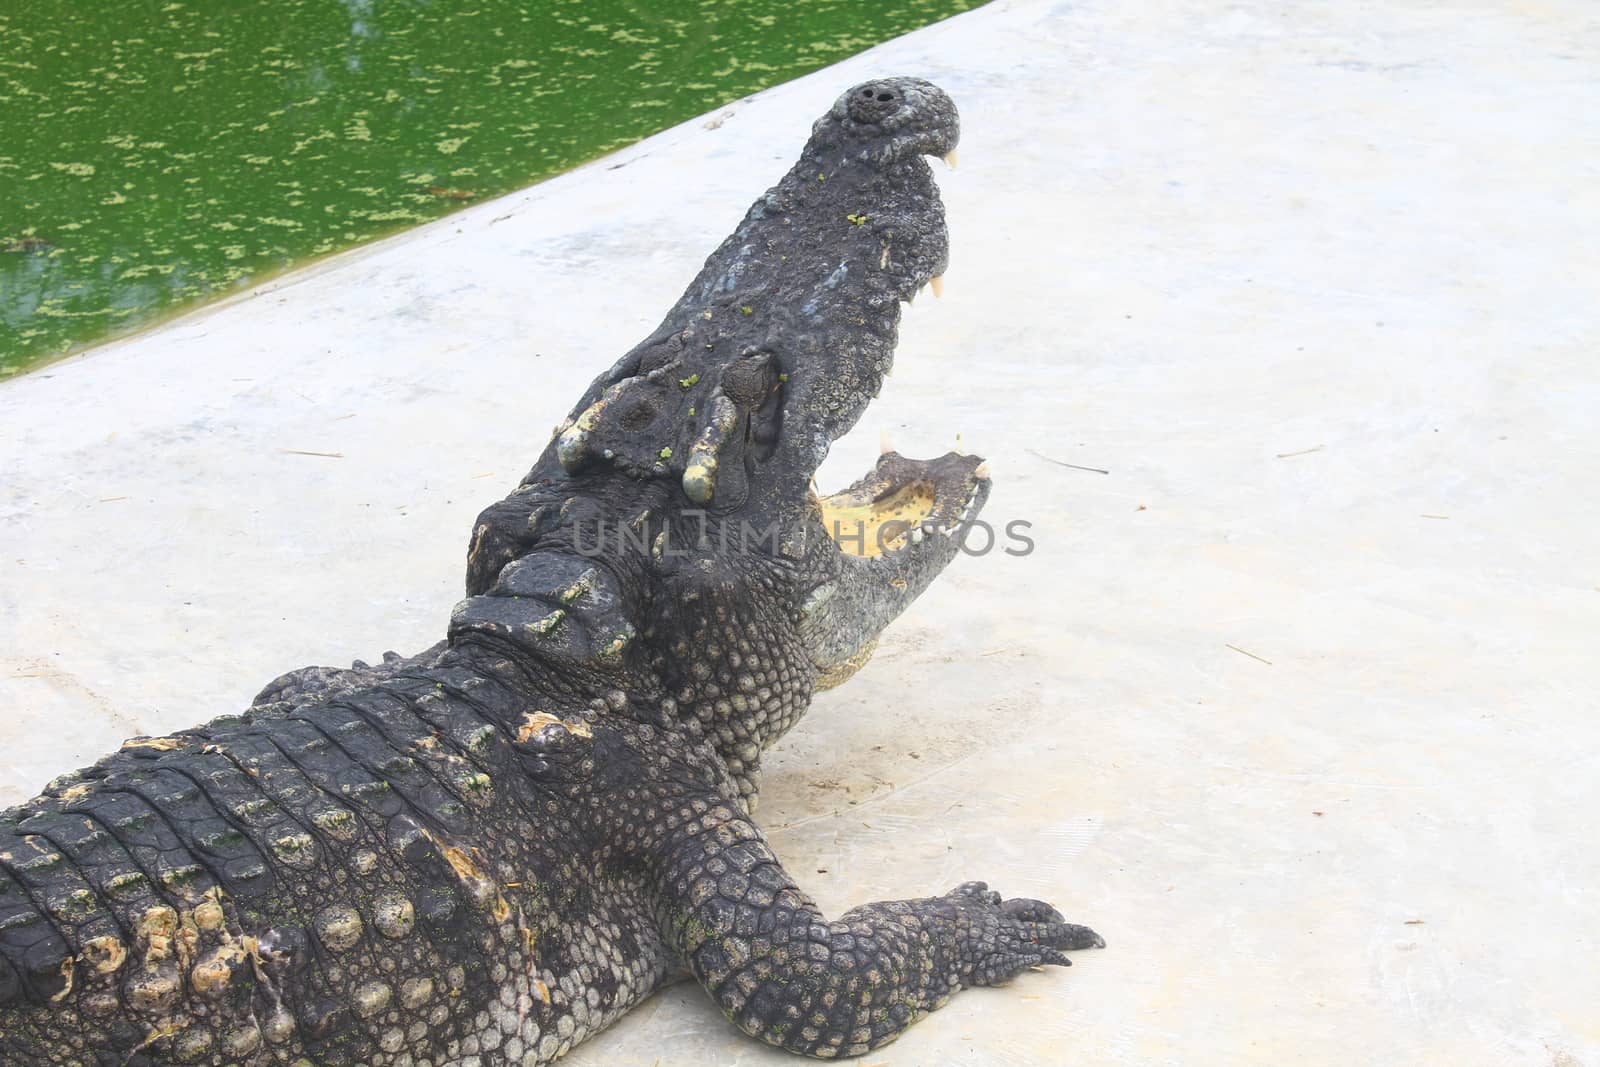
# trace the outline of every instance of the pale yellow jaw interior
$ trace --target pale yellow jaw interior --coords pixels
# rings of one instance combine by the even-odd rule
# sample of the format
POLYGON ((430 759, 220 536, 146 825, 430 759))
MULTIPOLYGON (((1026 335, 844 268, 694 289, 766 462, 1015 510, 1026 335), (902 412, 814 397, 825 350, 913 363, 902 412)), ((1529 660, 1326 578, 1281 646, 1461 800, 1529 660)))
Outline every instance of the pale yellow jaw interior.
POLYGON ((936 491, 931 483, 918 481, 905 484, 874 496, 868 493, 845 491, 817 499, 825 528, 843 553, 860 557, 875 557, 902 546, 912 530, 917 528, 933 514, 936 491), (881 527, 891 522, 897 525, 880 538, 881 527))

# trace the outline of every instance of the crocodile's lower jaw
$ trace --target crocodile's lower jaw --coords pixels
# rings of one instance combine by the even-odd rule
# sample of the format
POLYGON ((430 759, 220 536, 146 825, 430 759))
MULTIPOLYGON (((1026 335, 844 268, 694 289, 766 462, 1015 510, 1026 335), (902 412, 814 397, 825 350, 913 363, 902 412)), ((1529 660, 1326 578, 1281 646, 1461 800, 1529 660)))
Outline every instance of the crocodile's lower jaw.
MULTIPOLYGON (((988 472, 981 468, 968 478, 951 477, 875 477, 876 471, 848 489, 817 499, 824 526, 842 553, 866 559, 919 546, 928 534, 954 535, 975 516, 979 482, 988 472)), ((909 468, 932 467, 932 462, 910 460, 887 452, 909 468)))

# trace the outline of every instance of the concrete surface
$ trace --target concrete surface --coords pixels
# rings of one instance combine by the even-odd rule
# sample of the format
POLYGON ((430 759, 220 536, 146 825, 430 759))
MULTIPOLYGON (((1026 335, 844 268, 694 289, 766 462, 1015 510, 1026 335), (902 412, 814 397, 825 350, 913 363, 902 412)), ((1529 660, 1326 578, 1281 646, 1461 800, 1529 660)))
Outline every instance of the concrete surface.
MULTIPOLYGON (((1028 519, 1036 552, 961 560, 890 634, 872 666, 821 700, 771 764, 762 816, 779 849, 826 907, 941 890, 969 876, 1053 901, 1110 940, 1070 970, 1024 975, 1010 990, 968 992, 867 1063, 1600 1065, 1600 859, 1594 844, 1600 758, 1600 529, 1596 282, 1600 274, 1600 20, 1583 0, 1368 4, 999 3, 669 132, 581 171, 297 275, 140 337, 0 387, 0 706, 5 708, 0 800, 14 802, 135 732, 164 732, 239 706, 279 670, 430 643, 457 597, 470 517, 514 483, 589 377, 652 328, 701 260, 796 153, 813 117, 852 81, 885 71, 925 74, 949 88, 966 115, 962 170, 943 176, 955 247, 946 297, 907 316, 896 377, 822 478, 836 486, 870 463, 880 425, 914 456, 962 443, 993 458, 992 520, 1028 519)), ((692 986, 678 986, 573 1056, 574 1066, 796 1062, 735 1036, 692 986)))

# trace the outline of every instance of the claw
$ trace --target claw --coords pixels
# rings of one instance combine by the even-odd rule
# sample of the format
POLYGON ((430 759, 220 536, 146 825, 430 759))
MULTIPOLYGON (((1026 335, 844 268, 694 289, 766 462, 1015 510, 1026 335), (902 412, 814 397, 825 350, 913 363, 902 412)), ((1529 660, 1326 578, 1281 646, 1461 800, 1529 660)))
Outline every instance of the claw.
POLYGON ((1070 923, 1053 923, 1044 928, 1047 932, 1039 939, 1041 943, 1063 950, 1074 950, 1096 948, 1104 948, 1106 944, 1103 938, 1090 928, 1070 923))
POLYGON ((1106 947, 1104 939, 1087 927, 1064 922, 1060 913, 1047 902, 1029 898, 1003 899, 982 881, 965 882, 949 892, 944 899, 951 901, 971 915, 975 930, 981 932, 983 948, 979 949, 979 958, 966 984, 995 985, 1009 981, 1024 969, 1073 965, 1067 954, 1071 950, 1106 947))

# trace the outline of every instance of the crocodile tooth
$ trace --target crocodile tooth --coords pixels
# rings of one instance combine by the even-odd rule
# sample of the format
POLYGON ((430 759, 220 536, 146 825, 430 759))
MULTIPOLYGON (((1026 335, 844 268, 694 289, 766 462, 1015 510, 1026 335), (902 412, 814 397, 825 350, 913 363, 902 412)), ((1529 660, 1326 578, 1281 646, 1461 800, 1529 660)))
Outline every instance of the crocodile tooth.
POLYGON ((935 298, 941 298, 943 294, 943 279, 941 275, 931 277, 929 285, 935 298))
POLYGON ((987 461, 980 462, 973 472, 974 477, 980 479, 988 479, 990 474, 987 461))
POLYGON ((880 428, 880 454, 887 454, 893 451, 888 430, 885 428, 880 428))
POLYGON ((942 157, 944 162, 952 169, 957 168, 958 158, 957 150, 953 149, 942 157))

